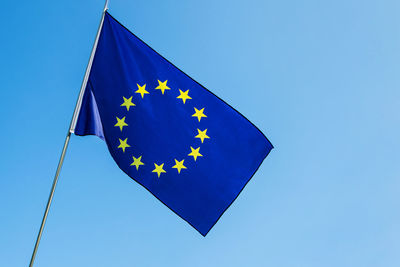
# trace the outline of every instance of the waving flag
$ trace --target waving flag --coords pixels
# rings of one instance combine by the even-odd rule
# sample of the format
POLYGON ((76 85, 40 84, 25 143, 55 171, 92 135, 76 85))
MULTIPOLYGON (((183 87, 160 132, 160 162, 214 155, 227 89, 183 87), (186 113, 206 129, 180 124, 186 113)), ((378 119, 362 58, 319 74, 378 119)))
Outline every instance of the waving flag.
POLYGON ((168 207, 205 236, 246 185, 273 147, 267 139, 252 123, 223 101, 169 62, 114 19, 110 14, 106 13, 88 82, 85 91, 76 127, 74 131, 76 135, 96 135, 105 141, 113 158, 121 170, 144 187, 168 207))

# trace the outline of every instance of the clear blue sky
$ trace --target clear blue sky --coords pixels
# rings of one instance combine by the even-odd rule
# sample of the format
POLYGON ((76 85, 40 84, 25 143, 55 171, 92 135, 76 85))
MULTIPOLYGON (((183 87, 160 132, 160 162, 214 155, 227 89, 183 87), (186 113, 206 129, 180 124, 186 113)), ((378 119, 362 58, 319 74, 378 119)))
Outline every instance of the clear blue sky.
MULTIPOLYGON (((400 138, 400 2, 395 0, 281 1, 260 0, 148 1, 111 0, 109 13, 172 62, 241 112, 268 136, 275 148, 239 197, 205 238, 117 168, 101 139, 94 137, 72 137, 70 145, 37 257, 37 267, 86 266, 212 266, 339 267, 400 266, 400 166, 399 162, 400 138)), ((27 266, 29 261, 54 174, 101 14, 104 1, 18 1, 6 0, 1 2, 0 41, 0 126, 0 266, 27 266)))

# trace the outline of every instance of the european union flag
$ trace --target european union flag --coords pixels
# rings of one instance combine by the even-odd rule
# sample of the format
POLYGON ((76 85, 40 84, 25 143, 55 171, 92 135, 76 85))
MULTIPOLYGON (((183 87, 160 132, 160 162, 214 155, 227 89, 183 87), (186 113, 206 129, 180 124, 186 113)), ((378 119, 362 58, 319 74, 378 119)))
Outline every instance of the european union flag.
POLYGON ((134 35, 110 15, 106 13, 89 78, 85 91, 75 131, 76 135, 97 135, 105 141, 113 158, 121 170, 144 187, 168 207, 205 236, 243 189, 273 147, 260 130, 238 112, 172 64, 134 35))

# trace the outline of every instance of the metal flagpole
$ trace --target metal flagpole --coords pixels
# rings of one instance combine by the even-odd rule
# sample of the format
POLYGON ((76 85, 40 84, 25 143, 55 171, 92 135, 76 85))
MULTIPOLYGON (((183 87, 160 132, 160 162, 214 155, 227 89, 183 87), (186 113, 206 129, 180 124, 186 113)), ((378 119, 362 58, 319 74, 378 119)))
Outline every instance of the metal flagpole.
POLYGON ((42 220, 39 232, 38 233, 36 241, 30 262, 29 267, 33 266, 35 258, 41 238, 43 231, 47 218, 49 210, 53 197, 58 180, 61 169, 68 146, 71 135, 71 133, 74 133, 78 115, 81 107, 82 101, 83 96, 89 76, 93 61, 99 38, 101 30, 103 25, 105 13, 108 8, 108 0, 106 0, 98 29, 89 60, 84 77, 80 90, 80 91, 73 115, 67 135, 64 144, 55 175, 46 207, 42 220))

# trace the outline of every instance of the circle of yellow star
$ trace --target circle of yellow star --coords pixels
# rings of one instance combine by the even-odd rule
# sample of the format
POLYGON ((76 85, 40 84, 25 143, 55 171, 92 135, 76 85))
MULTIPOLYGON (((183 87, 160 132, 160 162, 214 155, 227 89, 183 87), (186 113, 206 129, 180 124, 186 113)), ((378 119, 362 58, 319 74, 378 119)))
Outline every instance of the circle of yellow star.
POLYGON ((167 85, 167 81, 169 80, 165 80, 164 82, 161 82, 159 79, 158 81, 159 85, 154 89, 157 89, 161 90, 162 94, 164 94, 165 90, 170 90, 170 89, 167 85))
POLYGON ((207 133, 207 129, 206 129, 202 131, 198 129, 197 128, 198 132, 198 135, 195 136, 195 138, 199 138, 201 139, 201 143, 203 143, 204 139, 209 138, 211 137, 207 136, 206 131, 207 133))
POLYGON ((133 155, 132 157, 133 159, 133 163, 129 166, 135 166, 137 170, 138 170, 141 165, 145 165, 141 160, 142 156, 141 156, 137 158, 136 159, 133 155))
POLYGON ((141 86, 138 84, 137 83, 138 89, 138 90, 134 92, 136 93, 140 93, 142 98, 144 98, 144 94, 150 94, 148 93, 150 92, 146 91, 145 87, 146 89, 146 84, 145 84, 142 86, 141 86))
POLYGON ((197 157, 199 156, 203 156, 203 155, 199 153, 200 147, 199 147, 196 149, 195 149, 192 147, 190 147, 191 151, 192 152, 187 155, 192 156, 193 156, 193 157, 196 162, 197 157))
POLYGON ((155 168, 152 172, 158 173, 157 174, 159 179, 161 173, 165 173, 167 172, 163 169, 164 163, 160 164, 162 165, 158 165, 155 163, 154 162, 155 168))
POLYGON ((124 118, 120 119, 117 117, 116 116, 117 122, 114 126, 117 127, 119 127, 122 133, 122 131, 124 126, 129 126, 127 125, 129 124, 125 123, 125 118, 127 117, 122 117, 124 118))
POLYGON ((201 118, 204 117, 208 117, 202 112, 204 112, 204 108, 203 108, 200 110, 196 109, 198 108, 193 108, 195 109, 195 114, 192 115, 192 117, 197 117, 199 122, 200 122, 201 118))
POLYGON ((132 96, 128 99, 124 97, 123 96, 124 103, 119 106, 124 106, 128 109, 126 110, 129 111, 130 106, 135 106, 134 102, 133 104, 132 101, 132 96))
POLYGON ((127 139, 129 138, 127 138, 124 140, 119 139, 120 144, 119 144, 118 148, 120 148, 124 151, 122 152, 125 152, 125 149, 131 146, 128 144, 127 143, 127 139))
POLYGON ((175 168, 179 171, 177 172, 180 173, 181 169, 187 169, 186 166, 183 165, 184 161, 185 160, 179 161, 175 159, 175 165, 171 168, 175 168))
POLYGON ((176 98, 182 99, 182 100, 185 105, 186 100, 189 99, 193 99, 188 95, 189 91, 190 90, 186 90, 184 93, 183 91, 179 89, 180 93, 180 95, 176 98))

